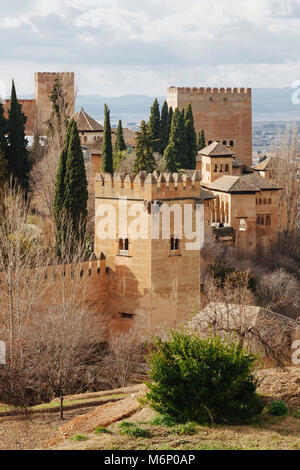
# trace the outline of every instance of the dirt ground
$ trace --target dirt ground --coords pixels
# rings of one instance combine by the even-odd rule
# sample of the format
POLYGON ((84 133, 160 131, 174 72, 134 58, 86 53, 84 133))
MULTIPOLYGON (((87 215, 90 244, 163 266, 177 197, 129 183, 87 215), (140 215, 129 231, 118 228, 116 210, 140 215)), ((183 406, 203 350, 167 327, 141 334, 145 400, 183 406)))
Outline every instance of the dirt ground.
POLYGON ((58 413, 43 413, 31 415, 26 419, 21 416, 0 417, 0 449, 39 449, 46 448, 47 443, 53 443, 49 448, 56 449, 157 449, 168 450, 177 449, 192 450, 219 449, 300 449, 300 368, 290 368, 285 372, 274 369, 262 370, 258 374, 261 381, 258 390, 268 403, 277 398, 283 399, 290 408, 290 414, 285 417, 274 417, 263 413, 246 426, 202 426, 196 425, 195 432, 191 435, 183 429, 152 424, 155 413, 147 407, 138 407, 134 408, 133 403, 136 397, 130 388, 129 396, 120 402, 100 406, 68 410, 65 413, 65 420, 63 426, 58 413), (119 425, 123 420, 135 423, 139 427, 150 432, 151 437, 138 438, 122 435, 119 425), (105 426, 105 432, 97 435, 93 431, 98 425, 105 426), (126 417, 124 411, 130 401, 133 413, 126 417), (61 433, 61 429, 65 429, 65 435, 59 442, 54 439, 61 433))

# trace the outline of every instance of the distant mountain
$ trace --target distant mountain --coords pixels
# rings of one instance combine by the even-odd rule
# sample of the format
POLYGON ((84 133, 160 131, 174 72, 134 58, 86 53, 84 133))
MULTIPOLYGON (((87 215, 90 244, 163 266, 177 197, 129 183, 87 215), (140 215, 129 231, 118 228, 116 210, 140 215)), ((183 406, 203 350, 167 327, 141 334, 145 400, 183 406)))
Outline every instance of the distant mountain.
MULTIPOLYGON (((112 124, 116 125, 118 119, 122 119, 124 126, 135 128, 142 119, 148 120, 150 109, 155 96, 139 95, 133 94, 131 95, 125 95, 117 97, 106 97, 99 95, 79 95, 76 100, 76 111, 82 107, 89 114, 97 120, 103 121, 104 115, 104 103, 108 105, 111 111, 111 116, 112 124)), ((300 105, 293 104, 292 97, 295 89, 288 87, 284 88, 252 88, 253 120, 279 121, 300 120, 300 105)), ((159 96, 158 100, 161 106, 166 96, 159 96)), ((32 95, 26 95, 22 98, 32 98, 32 95)))

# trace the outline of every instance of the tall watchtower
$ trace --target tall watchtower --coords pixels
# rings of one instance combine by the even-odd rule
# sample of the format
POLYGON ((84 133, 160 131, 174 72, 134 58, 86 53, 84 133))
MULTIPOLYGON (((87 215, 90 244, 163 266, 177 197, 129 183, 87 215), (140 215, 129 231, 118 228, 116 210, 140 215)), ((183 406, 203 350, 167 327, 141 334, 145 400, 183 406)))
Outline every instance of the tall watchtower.
POLYGON ((97 174, 95 186, 95 204, 96 208, 95 227, 95 253, 104 252, 109 273, 110 293, 110 312, 119 329, 125 329, 132 326, 140 332, 163 335, 166 330, 179 324, 191 316, 200 290, 200 249, 188 244, 192 241, 183 225, 188 223, 189 212, 192 220, 193 231, 197 231, 195 213, 203 211, 199 218, 201 226, 198 231, 204 230, 205 216, 203 192, 200 188, 200 172, 194 172, 191 176, 174 174, 149 174, 142 172, 138 175, 122 175, 97 174), (105 240, 103 235, 104 225, 110 234, 105 240), (135 237, 132 230, 136 226, 141 236, 135 237))
POLYGON ((206 146, 215 141, 231 147, 236 156, 250 166, 252 165, 252 112, 251 89, 247 88, 187 88, 171 86, 167 90, 167 101, 169 107, 183 109, 189 103, 191 103, 194 116, 196 133, 203 129, 205 133, 206 146))
POLYGON ((36 72, 34 78, 34 92, 36 104, 37 120, 37 124, 41 132, 46 132, 47 128, 47 122, 50 118, 52 106, 51 104, 50 97, 52 93, 54 84, 56 78, 59 78, 62 84, 66 96, 66 100, 68 104, 68 111, 70 118, 74 113, 75 95, 74 72, 53 73, 45 72, 36 72))

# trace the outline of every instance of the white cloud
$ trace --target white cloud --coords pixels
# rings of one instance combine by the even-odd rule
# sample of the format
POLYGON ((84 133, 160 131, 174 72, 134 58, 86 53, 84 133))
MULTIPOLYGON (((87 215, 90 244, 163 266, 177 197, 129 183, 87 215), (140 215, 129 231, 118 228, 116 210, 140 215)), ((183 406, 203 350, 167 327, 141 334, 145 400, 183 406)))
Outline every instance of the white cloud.
POLYGON ((122 93, 140 93, 163 94, 167 85, 246 86, 289 86, 292 81, 300 78, 299 54, 300 32, 300 0, 188 0, 163 0, 50 0, 14 0, 3 7, 0 28, 0 41, 8 46, 1 51, 0 78, 8 82, 11 76, 15 75, 21 93, 32 93, 32 75, 35 70, 74 70, 77 75, 82 93, 97 93, 105 95, 114 95, 122 93))

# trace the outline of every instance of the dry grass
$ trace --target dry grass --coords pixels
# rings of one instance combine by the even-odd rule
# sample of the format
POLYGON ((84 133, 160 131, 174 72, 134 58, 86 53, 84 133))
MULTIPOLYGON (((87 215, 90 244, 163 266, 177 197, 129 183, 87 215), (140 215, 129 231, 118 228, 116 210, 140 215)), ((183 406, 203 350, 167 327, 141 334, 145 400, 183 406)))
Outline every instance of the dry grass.
POLYGON ((85 433, 86 440, 79 442, 69 440, 54 448, 60 450, 163 450, 264 450, 300 450, 300 419, 290 416, 285 418, 273 417, 266 415, 253 420, 251 424, 242 426, 223 426, 219 425, 205 426, 196 425, 196 433, 192 435, 178 434, 178 426, 173 427, 157 426, 150 424, 156 414, 148 408, 144 408, 126 421, 135 423, 139 427, 148 431, 152 434, 152 438, 134 438, 121 434, 119 424, 113 424, 107 428, 109 432, 98 435, 94 433, 85 433))

